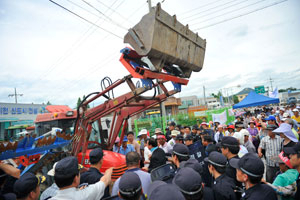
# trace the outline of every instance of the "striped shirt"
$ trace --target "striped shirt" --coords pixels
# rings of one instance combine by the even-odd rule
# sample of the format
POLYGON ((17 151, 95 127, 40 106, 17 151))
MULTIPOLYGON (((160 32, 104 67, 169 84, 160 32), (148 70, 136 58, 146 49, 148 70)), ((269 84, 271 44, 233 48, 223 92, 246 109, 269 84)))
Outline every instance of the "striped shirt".
POLYGON ((271 158, 279 155, 281 151, 282 140, 283 139, 279 137, 281 136, 275 135, 275 137, 273 139, 269 136, 267 136, 263 138, 262 139, 259 146, 260 148, 265 149, 266 162, 267 166, 278 166, 278 164, 272 161, 271 158))

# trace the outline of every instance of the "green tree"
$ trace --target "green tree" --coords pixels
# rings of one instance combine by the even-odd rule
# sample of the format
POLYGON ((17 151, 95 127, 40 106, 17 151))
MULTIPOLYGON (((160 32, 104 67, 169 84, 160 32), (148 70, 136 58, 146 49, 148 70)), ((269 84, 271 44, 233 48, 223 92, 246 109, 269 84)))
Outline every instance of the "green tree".
POLYGON ((47 105, 52 105, 49 100, 46 104, 47 105))
POLYGON ((234 103, 235 104, 239 103, 239 100, 237 95, 233 95, 233 99, 234 103))
MULTIPOLYGON (((86 97, 85 94, 84 96, 83 94, 83 101, 86 97)), ((88 106, 87 104, 87 108, 90 108, 89 104, 88 106)))
POLYGON ((78 108, 81 102, 82 101, 80 97, 79 97, 77 101, 77 107, 75 108, 78 108))

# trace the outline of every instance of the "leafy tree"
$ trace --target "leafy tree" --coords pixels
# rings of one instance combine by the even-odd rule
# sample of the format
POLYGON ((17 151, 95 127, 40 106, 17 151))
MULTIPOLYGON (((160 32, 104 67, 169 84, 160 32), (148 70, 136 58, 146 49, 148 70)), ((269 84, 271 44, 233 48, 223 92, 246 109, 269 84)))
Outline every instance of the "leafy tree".
POLYGON ((233 98, 234 104, 239 103, 239 100, 237 95, 233 95, 233 98))
POLYGON ((77 101, 77 107, 75 108, 78 108, 81 102, 82 101, 80 97, 79 97, 77 101))
POLYGON ((47 105, 52 105, 49 100, 46 104, 47 105))

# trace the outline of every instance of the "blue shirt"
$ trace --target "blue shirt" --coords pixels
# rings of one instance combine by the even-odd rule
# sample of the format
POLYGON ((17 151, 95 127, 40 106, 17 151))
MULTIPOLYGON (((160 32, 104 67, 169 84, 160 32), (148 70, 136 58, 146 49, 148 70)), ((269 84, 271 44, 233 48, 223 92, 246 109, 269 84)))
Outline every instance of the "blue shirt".
MULTIPOLYGON (((143 192, 144 194, 148 194, 148 189, 151 182, 151 177, 149 173, 143 171, 138 168, 134 168, 136 169, 131 169, 126 171, 125 173, 128 172, 132 172, 136 173, 139 177, 141 181, 143 192)), ((112 191, 111 196, 117 195, 119 191, 119 184, 120 178, 118 178, 114 184, 112 191)), ((118 196, 117 198, 113 198, 116 200, 116 199, 120 199, 118 196)))
POLYGON ((121 145, 119 152, 121 154, 125 155, 130 152, 134 152, 135 151, 134 147, 130 144, 127 144, 127 148, 125 150, 121 145))

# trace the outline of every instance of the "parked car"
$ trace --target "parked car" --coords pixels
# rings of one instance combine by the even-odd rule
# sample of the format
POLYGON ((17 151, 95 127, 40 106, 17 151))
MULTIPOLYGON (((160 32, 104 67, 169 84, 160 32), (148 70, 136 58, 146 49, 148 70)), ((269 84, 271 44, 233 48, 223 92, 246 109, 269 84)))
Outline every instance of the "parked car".
POLYGON ((297 101, 296 97, 289 97, 287 100, 287 104, 296 104, 297 102, 297 101))

